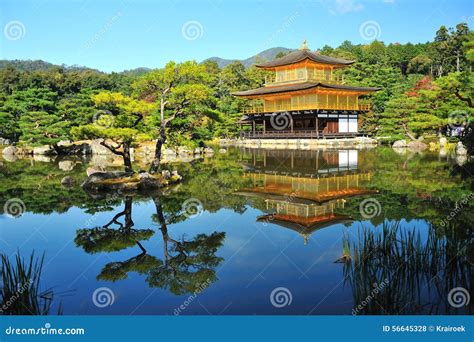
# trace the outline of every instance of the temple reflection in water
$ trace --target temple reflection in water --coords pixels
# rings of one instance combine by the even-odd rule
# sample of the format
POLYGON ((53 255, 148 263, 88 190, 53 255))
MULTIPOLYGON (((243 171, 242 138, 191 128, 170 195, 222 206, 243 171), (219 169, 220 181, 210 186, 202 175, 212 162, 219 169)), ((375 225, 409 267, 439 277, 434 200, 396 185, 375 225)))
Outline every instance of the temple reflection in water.
POLYGON ((371 173, 358 168, 358 150, 318 151, 293 151, 245 150, 243 160, 246 170, 244 177, 248 179, 248 187, 242 188, 238 193, 245 196, 264 199, 264 205, 260 208, 265 214, 257 217, 257 221, 275 224, 295 231, 302 235, 306 244, 311 234, 320 229, 339 223, 348 223, 353 220, 350 216, 338 213, 345 206, 346 198, 376 193, 376 191, 367 189, 366 185, 371 181, 371 173))

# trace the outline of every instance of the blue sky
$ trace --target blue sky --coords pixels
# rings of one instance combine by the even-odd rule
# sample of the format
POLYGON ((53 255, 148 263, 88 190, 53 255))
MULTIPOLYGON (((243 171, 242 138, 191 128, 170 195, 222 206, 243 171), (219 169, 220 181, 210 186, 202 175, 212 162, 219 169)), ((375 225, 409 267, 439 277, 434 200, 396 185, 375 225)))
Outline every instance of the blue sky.
POLYGON ((462 21, 468 22, 472 29, 474 18, 474 0, 444 0, 440 1, 416 0, 284 0, 239 0, 165 0, 161 1, 141 0, 68 0, 0 0, 0 21, 3 34, 0 39, 0 59, 40 59, 57 64, 82 65, 106 71, 118 71, 139 67, 160 67, 170 60, 182 61, 192 59, 200 61, 212 56, 236 59, 246 58, 268 48, 278 46, 297 48, 303 39, 307 39, 310 48, 317 49, 326 44, 336 46, 346 39, 356 43, 369 42, 376 37, 385 42, 425 42, 432 39, 440 25, 453 26, 462 21))

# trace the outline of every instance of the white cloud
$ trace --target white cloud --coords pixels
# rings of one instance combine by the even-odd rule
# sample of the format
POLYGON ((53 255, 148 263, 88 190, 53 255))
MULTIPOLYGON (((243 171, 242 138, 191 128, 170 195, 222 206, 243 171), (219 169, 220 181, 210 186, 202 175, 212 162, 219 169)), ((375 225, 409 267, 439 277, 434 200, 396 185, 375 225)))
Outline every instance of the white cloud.
POLYGON ((352 12, 356 12, 360 11, 364 9, 364 7, 361 2, 360 2, 356 0, 324 0, 320 2, 322 3, 321 4, 328 8, 329 12, 333 14, 342 14, 352 12))

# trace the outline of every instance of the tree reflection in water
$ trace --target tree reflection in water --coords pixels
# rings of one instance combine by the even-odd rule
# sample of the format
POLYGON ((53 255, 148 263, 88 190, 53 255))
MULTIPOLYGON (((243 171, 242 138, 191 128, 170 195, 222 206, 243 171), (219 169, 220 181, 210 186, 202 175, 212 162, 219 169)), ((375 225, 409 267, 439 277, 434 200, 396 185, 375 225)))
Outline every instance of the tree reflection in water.
POLYGON ((183 239, 179 240, 172 238, 169 234, 160 196, 153 196, 156 212, 154 218, 159 224, 163 242, 163 260, 149 254, 140 241, 147 240, 151 238, 155 232, 150 229, 133 229, 134 223, 132 219, 132 204, 133 200, 132 196, 127 196, 124 201, 125 209, 118 213, 104 226, 87 229, 78 229, 75 240, 77 246, 81 246, 87 253, 113 252, 137 245, 142 252, 138 255, 125 261, 113 262, 106 264, 96 279, 100 280, 115 281, 127 279, 130 271, 146 276, 146 281, 150 287, 158 287, 169 290, 173 294, 179 295, 199 291, 208 286, 217 279, 215 269, 224 259, 215 255, 223 243, 226 234, 222 232, 215 232, 209 235, 200 233, 190 240, 183 239), (123 216, 123 223, 118 220, 123 216), (114 224, 117 228, 111 228, 114 224))

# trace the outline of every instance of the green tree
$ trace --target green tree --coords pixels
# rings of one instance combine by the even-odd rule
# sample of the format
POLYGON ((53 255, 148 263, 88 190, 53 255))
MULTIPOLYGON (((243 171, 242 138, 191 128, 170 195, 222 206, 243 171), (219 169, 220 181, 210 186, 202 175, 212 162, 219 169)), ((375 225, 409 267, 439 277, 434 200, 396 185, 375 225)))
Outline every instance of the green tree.
POLYGON ((209 86, 209 77, 206 71, 206 66, 198 64, 195 62, 186 62, 178 64, 170 61, 164 68, 155 70, 147 74, 135 82, 133 85, 134 90, 140 97, 156 101, 158 109, 154 118, 154 124, 157 126, 155 135, 157 139, 154 159, 150 167, 150 173, 156 173, 160 168, 162 149, 167 140, 168 133, 167 129, 170 123, 175 122, 188 116, 192 116, 197 120, 205 116, 215 119, 219 119, 219 113, 212 108, 212 90, 209 86))
POLYGON ((138 141, 149 139, 150 137, 147 133, 146 119, 155 109, 155 104, 131 98, 115 92, 102 92, 93 96, 92 99, 96 107, 100 111, 95 114, 94 122, 84 125, 72 128, 72 133, 75 138, 96 139, 102 139, 100 144, 108 149, 113 153, 122 157, 123 159, 126 172, 133 172, 130 149, 135 146, 138 141))

